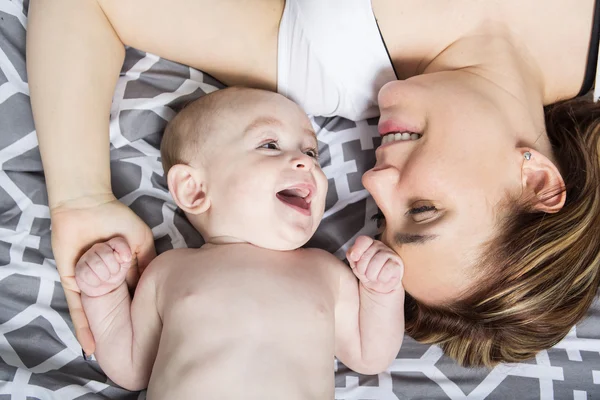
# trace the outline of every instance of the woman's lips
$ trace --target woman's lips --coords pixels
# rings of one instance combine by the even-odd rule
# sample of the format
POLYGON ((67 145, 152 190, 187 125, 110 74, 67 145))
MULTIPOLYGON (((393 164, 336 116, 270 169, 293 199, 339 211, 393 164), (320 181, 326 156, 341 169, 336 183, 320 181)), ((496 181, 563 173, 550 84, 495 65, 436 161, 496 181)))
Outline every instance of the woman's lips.
POLYGON ((392 132, 397 132, 404 133, 402 132, 417 133, 422 133, 420 128, 415 125, 411 124, 402 123, 389 119, 385 120, 380 120, 378 127, 379 135, 383 136, 392 132))

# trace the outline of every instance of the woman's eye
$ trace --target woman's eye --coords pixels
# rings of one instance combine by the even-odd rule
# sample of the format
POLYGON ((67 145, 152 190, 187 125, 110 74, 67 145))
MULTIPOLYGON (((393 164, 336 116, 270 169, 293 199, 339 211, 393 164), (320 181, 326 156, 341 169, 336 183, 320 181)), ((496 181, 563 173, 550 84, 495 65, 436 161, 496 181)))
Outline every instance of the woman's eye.
POLYGON ((382 212, 378 209, 377 213, 372 216, 371 219, 372 220, 376 222, 377 228, 380 228, 385 221, 385 218, 382 212))
POLYGON ((259 148, 274 150, 278 150, 279 148, 278 143, 275 141, 271 141, 260 146, 259 148))
POLYGON ((309 149, 305 151, 305 154, 312 158, 316 159, 318 158, 318 154, 316 150, 314 149, 309 149))
POLYGON ((425 222, 432 219, 436 217, 438 213, 438 209, 435 206, 429 205, 425 206, 415 207, 408 210, 407 215, 411 216, 415 223, 420 223, 425 222))

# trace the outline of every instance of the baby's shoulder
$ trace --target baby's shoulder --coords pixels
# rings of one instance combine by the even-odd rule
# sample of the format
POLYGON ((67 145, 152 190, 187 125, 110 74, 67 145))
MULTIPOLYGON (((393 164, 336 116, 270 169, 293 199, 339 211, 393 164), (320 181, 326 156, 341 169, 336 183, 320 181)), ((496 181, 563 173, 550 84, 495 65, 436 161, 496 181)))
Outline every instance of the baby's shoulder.
POLYGON ((297 250, 303 252, 303 257, 310 258, 312 262, 317 262, 317 263, 329 266, 339 266, 345 264, 335 256, 327 251, 319 248, 305 248, 297 250))
POLYGON ((173 268, 184 265, 195 257, 200 257, 200 249, 182 248, 179 249, 174 249, 163 252, 154 259, 144 271, 144 274, 157 275, 164 273, 166 269, 172 271, 173 268))

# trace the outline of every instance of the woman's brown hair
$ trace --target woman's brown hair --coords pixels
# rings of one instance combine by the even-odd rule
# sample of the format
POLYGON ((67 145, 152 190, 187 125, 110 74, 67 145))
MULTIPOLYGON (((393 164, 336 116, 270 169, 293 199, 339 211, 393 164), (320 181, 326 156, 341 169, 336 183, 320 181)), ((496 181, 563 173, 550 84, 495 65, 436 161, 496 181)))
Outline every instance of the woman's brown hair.
POLYGON ((584 99, 574 99, 549 106, 545 109, 546 129, 553 148, 554 156, 566 184, 566 203, 560 212, 553 214, 536 212, 519 200, 512 201, 506 216, 500 223, 497 237, 489 243, 478 268, 483 277, 474 288, 453 304, 436 307, 421 304, 407 294, 405 313, 407 334, 420 342, 439 345, 445 353, 464 366, 493 366, 500 362, 518 362, 534 357, 539 351, 550 348, 566 336, 572 327, 585 316, 596 295, 600 280, 600 105, 584 99))

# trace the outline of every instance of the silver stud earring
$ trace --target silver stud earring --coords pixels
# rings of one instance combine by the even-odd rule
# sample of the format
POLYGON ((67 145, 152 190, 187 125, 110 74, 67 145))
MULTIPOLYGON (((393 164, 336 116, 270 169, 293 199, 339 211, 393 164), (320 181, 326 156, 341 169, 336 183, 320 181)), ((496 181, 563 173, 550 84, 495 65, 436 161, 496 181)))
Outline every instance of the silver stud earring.
POLYGON ((526 160, 530 160, 532 158, 532 154, 528 151, 524 153, 524 157, 526 160))

